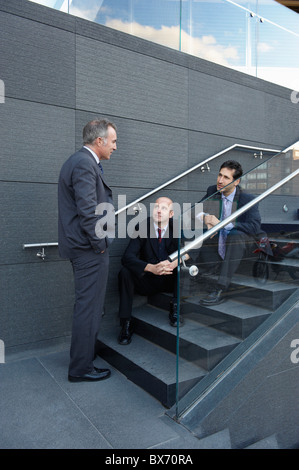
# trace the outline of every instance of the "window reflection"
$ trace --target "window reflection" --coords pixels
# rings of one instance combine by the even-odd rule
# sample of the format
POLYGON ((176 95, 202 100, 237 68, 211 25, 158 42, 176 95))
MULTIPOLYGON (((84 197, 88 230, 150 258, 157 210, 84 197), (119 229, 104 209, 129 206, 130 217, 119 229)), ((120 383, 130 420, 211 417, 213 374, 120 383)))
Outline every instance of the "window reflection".
POLYGON ((296 90, 299 82, 299 57, 297 52, 299 48, 299 16, 294 12, 272 0, 131 0, 31 0, 104 25, 187 53, 267 80, 296 90))

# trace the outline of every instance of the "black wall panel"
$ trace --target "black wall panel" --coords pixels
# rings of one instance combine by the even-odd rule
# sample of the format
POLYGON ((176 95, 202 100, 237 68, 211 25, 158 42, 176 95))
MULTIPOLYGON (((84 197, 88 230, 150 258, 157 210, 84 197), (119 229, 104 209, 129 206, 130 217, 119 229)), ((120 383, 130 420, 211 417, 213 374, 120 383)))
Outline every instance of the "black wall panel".
MULTIPOLYGON (((188 168, 187 164, 188 148, 188 131, 181 128, 176 128, 135 120, 116 117, 110 114, 93 114, 77 111, 76 116, 76 133, 78 137, 77 146, 82 145, 82 129, 85 123, 98 116, 101 117, 105 116, 113 120, 117 126, 118 147, 117 151, 113 153, 109 162, 103 162, 103 167, 107 181, 112 187, 117 186, 124 186, 128 188, 135 187, 141 190, 139 196, 144 195, 146 189, 153 189, 169 180, 188 168)), ((177 182, 177 187, 182 187, 187 183, 183 182, 177 182)))
POLYGON ((7 348, 34 343, 64 336, 69 334, 71 325, 71 318, 74 300, 72 276, 70 264, 64 261, 50 262, 44 262, 36 263, 0 265, 1 288, 0 293, 1 315, 1 337, 7 348))
MULTIPOLYGON (((23 244, 31 244, 45 242, 57 242, 57 184, 26 183, 20 182, 1 182, 0 187, 1 209, 2 234, 0 240, 0 265, 21 264, 39 261, 36 255, 38 249, 23 250, 23 244)), ((54 257, 59 260, 56 248, 51 249, 51 259, 54 257)))
POLYGON ((1 78, 5 83, 7 96, 33 101, 48 103, 73 108, 75 103, 75 63, 74 59, 75 45, 75 37, 72 33, 31 20, 2 12, 0 12, 1 72, 1 78))
POLYGON ((0 150, 1 162, 1 180, 13 181, 51 183, 56 184, 61 166, 68 155, 75 151, 75 113, 73 109, 61 107, 19 99, 7 97, 4 104, 0 106, 1 136, 1 146, 0 150))
POLYGON ((76 43, 76 56, 77 108, 110 114, 138 120, 154 122, 170 126, 185 127, 188 114, 188 70, 170 63, 138 53, 90 39, 78 37, 76 43))

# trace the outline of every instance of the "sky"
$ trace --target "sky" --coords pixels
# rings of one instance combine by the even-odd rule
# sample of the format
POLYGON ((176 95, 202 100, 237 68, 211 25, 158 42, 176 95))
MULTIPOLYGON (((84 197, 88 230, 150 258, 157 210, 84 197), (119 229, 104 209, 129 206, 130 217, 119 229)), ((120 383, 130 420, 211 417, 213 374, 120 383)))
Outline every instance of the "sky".
POLYGON ((283 86, 299 90, 299 15, 271 0, 183 0, 182 3, 178 0, 69 0, 69 6, 67 0, 33 0, 38 3, 68 12, 72 14, 145 39, 230 67, 279 83, 289 81, 283 86), (264 20, 260 23, 260 17, 251 17, 246 8, 258 13, 264 20), (182 8, 180 18, 180 3, 182 8))

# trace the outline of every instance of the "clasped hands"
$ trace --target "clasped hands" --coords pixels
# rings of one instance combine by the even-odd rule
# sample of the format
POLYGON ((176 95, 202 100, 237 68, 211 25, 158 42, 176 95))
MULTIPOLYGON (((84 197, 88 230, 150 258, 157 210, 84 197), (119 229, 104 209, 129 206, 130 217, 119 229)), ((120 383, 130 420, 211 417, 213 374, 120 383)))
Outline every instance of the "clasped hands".
POLYGON ((171 262, 167 260, 160 262, 156 264, 147 264, 145 271, 150 272, 153 274, 158 275, 169 275, 173 273, 173 271, 177 266, 177 261, 171 262))

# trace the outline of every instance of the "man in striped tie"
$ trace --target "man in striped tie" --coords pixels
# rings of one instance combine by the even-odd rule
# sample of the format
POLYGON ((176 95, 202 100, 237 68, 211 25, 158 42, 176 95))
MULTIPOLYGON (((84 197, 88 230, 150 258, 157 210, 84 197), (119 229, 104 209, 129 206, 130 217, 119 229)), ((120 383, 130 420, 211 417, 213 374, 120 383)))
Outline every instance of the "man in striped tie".
MULTIPOLYGON (((232 278, 244 256, 252 251, 252 247, 255 239, 259 239, 262 233, 261 226, 261 219, 258 208, 258 204, 257 204, 227 225, 205 242, 199 252, 199 256, 197 260, 202 263, 204 268, 208 273, 217 274, 218 278, 215 287, 210 294, 201 300, 201 304, 206 306, 220 304, 227 298, 227 291, 230 285, 232 278)), ((209 187, 205 196, 201 201, 204 205, 204 213, 200 214, 208 230, 210 229, 252 200, 254 196, 244 192, 239 186, 241 177, 243 173, 240 163, 230 159, 222 164, 218 175, 216 185, 209 187)))

